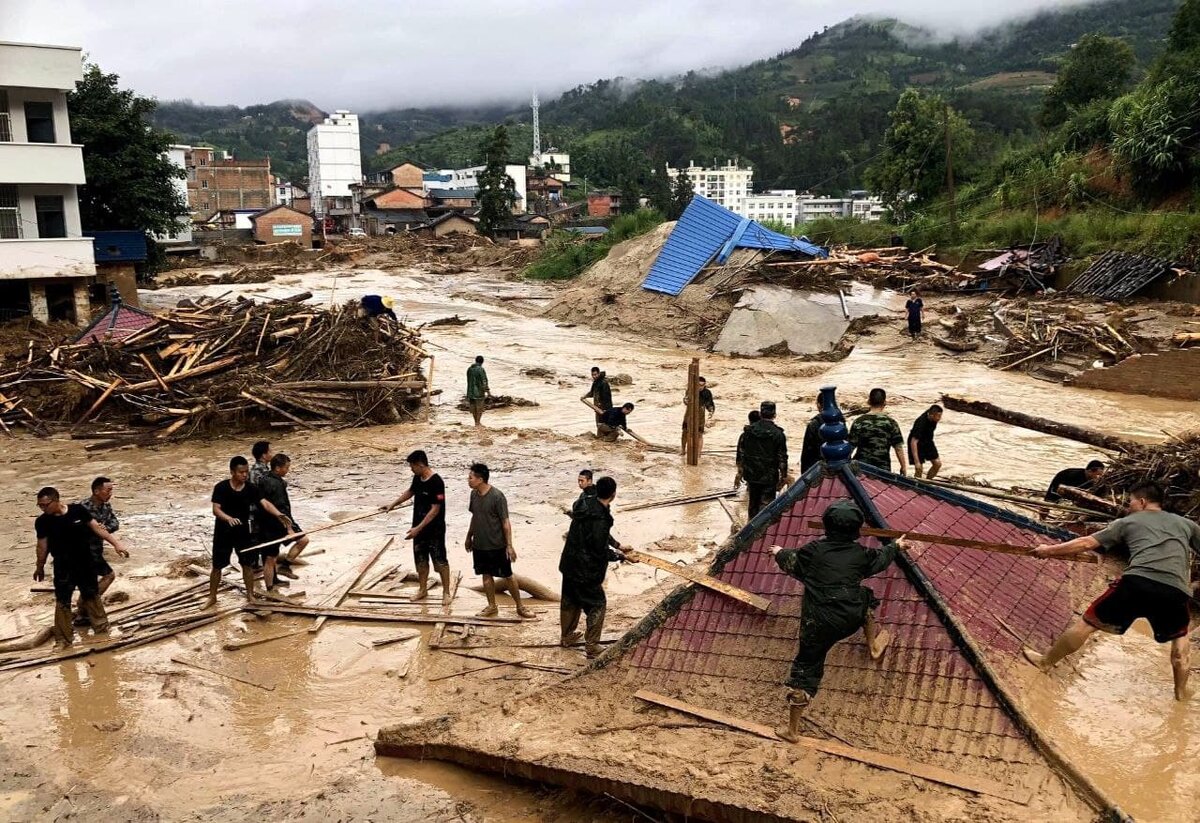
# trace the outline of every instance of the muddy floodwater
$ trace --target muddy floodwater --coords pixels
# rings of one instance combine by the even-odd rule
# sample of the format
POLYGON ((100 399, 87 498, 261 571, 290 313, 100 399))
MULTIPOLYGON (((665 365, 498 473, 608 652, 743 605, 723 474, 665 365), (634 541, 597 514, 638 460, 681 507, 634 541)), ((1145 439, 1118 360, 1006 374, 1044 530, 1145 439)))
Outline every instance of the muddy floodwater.
MULTIPOLYGON (((900 336, 901 314, 833 365, 790 358, 730 358, 581 327, 564 327, 535 315, 550 287, 503 279, 493 271, 450 275, 361 269, 298 275, 259 285, 181 287, 144 293, 151 309, 201 294, 279 297, 312 290, 314 305, 326 305, 373 293, 395 296, 401 318, 416 325, 456 314, 470 323, 425 328, 438 394, 426 422, 329 433, 263 431, 148 449, 84 452, 82 440, 6 440, 0 460, 0 638, 16 636, 52 614, 51 595, 32 592, 34 490, 52 484, 72 499, 85 497, 92 477, 106 474, 118 483, 114 502, 132 558, 115 562, 118 591, 138 600, 180 589, 198 578, 182 576, 180 557, 205 558, 211 532, 209 492, 227 473, 227 460, 263 436, 292 457, 291 493, 298 521, 308 529, 368 511, 402 492, 412 477, 402 456, 423 447, 448 485, 448 542, 452 567, 464 572, 458 612, 483 606, 465 550, 467 465, 481 459, 510 502, 519 573, 557 588, 557 562, 580 467, 618 479, 615 535, 623 542, 684 561, 698 560, 729 536, 730 516, 715 502, 623 513, 620 505, 730 488, 734 474, 733 449, 748 412, 764 399, 775 400, 797 464, 800 436, 819 386, 837 384, 842 403, 863 402, 870 387, 885 386, 902 430, 942 393, 964 394, 1150 442, 1200 425, 1195 404, 1071 389, 969 363, 900 336), (687 467, 677 455, 595 442, 591 414, 580 402, 593 363, 634 382, 614 388, 614 400, 637 405, 629 425, 653 443, 679 447, 687 363, 699 356, 718 408, 699 467, 687 467), (482 353, 493 393, 524 398, 539 405, 488 412, 481 431, 457 408, 469 362, 482 353)), ((561 674, 505 666, 464 674, 480 662, 429 650, 415 640, 373 647, 404 626, 330 621, 316 634, 310 618, 236 613, 208 627, 136 649, 0 675, 0 819, 53 820, 96 814, 107 820, 629 820, 634 812, 586 798, 509 785, 455 768, 375 759, 369 739, 382 724, 458 711, 490 711, 561 678, 561 674), (227 652, 224 643, 289 631, 298 633, 263 645, 227 652)), ((1049 678, 1031 673, 1021 698, 1040 726, 1129 811, 1146 820, 1193 821, 1200 790, 1200 698, 1182 706, 1172 702, 1168 653, 1141 632, 1102 639, 1049 678)), ((1101 456, 1089 447, 949 412, 937 432, 946 475, 973 475, 999 485, 1044 486, 1057 470, 1101 456)), ((411 548, 403 539, 411 514, 402 510, 313 537, 311 558, 291 587, 315 604, 373 549, 395 538, 379 562, 412 568, 411 548)), ((583 665, 579 651, 530 646, 557 640, 557 605, 537 602, 539 621, 478 630, 489 642, 539 662, 572 670, 583 665)), ((609 576, 609 638, 640 619, 675 582, 645 567, 629 566, 609 576)), ((221 605, 237 605, 236 593, 225 593, 221 605)))

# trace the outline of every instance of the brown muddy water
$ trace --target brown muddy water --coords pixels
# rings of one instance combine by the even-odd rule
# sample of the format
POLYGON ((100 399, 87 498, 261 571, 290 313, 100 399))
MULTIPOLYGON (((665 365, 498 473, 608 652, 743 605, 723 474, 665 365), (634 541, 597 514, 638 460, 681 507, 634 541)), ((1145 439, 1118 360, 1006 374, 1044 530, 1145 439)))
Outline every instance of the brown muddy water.
MULTIPOLYGON (((943 392, 961 393, 1151 441, 1200 424, 1194 404, 1068 389, 962 362, 885 327, 837 365, 787 359, 732 359, 535 318, 537 301, 499 302, 498 296, 545 295, 548 287, 503 280, 485 271, 451 276, 355 269, 280 278, 271 284, 166 289, 144 294, 151 308, 201 293, 280 297, 308 288, 319 305, 374 293, 394 295, 404 319, 418 324, 456 313, 474 323, 426 329, 439 389, 428 422, 333 433, 255 433, 154 449, 85 453, 78 441, 17 439, 0 456, 0 638, 50 617, 51 596, 32 593, 34 490, 47 483, 80 498, 98 473, 118 481, 115 503, 133 558, 117 562, 116 588, 138 599, 181 588, 195 578, 164 579, 170 560, 206 554, 211 524, 207 493, 226 473, 227 460, 262 435, 293 457, 292 495, 298 520, 309 528, 369 510, 403 491, 411 476, 402 458, 410 449, 425 448, 448 485, 450 563, 465 573, 458 612, 482 607, 462 544, 467 522, 465 469, 474 459, 487 462, 511 506, 520 573, 557 587, 557 562, 577 471, 586 466, 618 478, 617 537, 679 560, 697 560, 727 537, 731 521, 716 503, 621 513, 620 504, 729 488, 734 472, 732 450, 748 411, 764 399, 776 400, 796 451, 818 387, 835 383, 843 401, 861 401, 873 385, 888 387, 902 429, 943 392), (579 402, 591 364, 634 378, 614 398, 637 404, 630 425, 653 442, 678 446, 687 364, 698 355, 719 409, 700 467, 685 467, 678 456, 596 444, 589 411, 579 402), (488 413, 479 432, 455 406, 464 389, 466 366, 483 353, 493 393, 524 397, 540 405, 488 413), (525 375, 533 367, 551 370, 550 378, 525 375)), ((368 739, 383 724, 463 710, 486 711, 559 679, 555 674, 507 667, 448 677, 482 664, 405 642, 375 649, 369 641, 397 633, 396 625, 329 621, 318 635, 307 632, 241 651, 222 651, 221 643, 309 627, 307 617, 234 615, 210 627, 131 651, 0 676, 0 819, 58 819, 92 813, 119 820, 367 819, 414 820, 629 820, 633 812, 496 781, 449 767, 375 759, 368 739), (175 656, 257 684, 251 685, 172 662, 175 656)), ((1133 814, 1148 820, 1193 820, 1200 791, 1200 700, 1175 705, 1165 648, 1134 632, 1123 638, 1102 638, 1051 678, 1032 675, 1022 698, 1044 729, 1133 814)), ((999 485, 1042 486, 1060 468, 1097 456, 1087 447, 949 412, 938 431, 946 474, 977 475, 999 485)), ((413 565, 403 535, 410 515, 402 511, 313 537, 315 555, 292 586, 316 602, 371 550, 396 536, 379 563, 413 565)), ((674 582, 635 565, 610 575, 610 637, 633 625, 674 582)), ((551 643, 558 634, 555 604, 537 604, 538 622, 479 631, 491 644, 551 643)), ((575 651, 508 647, 515 657, 569 667, 583 665, 575 651)))

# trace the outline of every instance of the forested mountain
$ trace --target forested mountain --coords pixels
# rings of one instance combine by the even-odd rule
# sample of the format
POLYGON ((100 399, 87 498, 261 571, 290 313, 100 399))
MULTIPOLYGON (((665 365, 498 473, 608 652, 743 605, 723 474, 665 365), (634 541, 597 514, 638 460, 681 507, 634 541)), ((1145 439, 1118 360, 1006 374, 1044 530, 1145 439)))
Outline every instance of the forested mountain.
MULTIPOLYGON (((635 187, 653 165, 738 157, 755 164, 758 186, 836 191, 861 184, 863 167, 878 153, 890 111, 906 86, 940 92, 974 126, 973 156, 960 158, 965 168, 1003 147, 1032 140, 1042 93, 1052 83, 1060 60, 1083 35, 1097 32, 1121 38, 1133 48, 1142 72, 1157 52, 1181 0, 1110 0, 1042 14, 977 36, 969 41, 939 42, 930 33, 897 21, 855 19, 813 34, 798 49, 714 76, 694 73, 668 80, 602 80, 570 91, 543 105, 543 141, 572 152, 573 172, 596 184, 635 187)), ((475 111, 410 109, 363 115, 364 163, 375 169, 400 159, 416 159, 439 167, 474 163, 484 125, 507 121, 515 127, 509 139, 518 157, 530 142, 528 109, 475 111), (394 148, 377 155, 380 142, 394 148)), ((248 157, 270 152, 274 167, 297 179, 304 175, 304 133, 318 113, 307 103, 282 102, 245 108, 162 104, 157 122, 188 140, 204 140, 248 157)))

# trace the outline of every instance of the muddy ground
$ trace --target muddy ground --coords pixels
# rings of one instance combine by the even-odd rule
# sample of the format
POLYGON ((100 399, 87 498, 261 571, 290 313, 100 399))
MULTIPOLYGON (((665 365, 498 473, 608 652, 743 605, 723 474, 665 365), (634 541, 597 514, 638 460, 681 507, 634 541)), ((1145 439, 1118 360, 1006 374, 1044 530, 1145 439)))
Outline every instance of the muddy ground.
MULTIPOLYGON (((424 447, 448 484, 450 562, 465 573, 457 612, 481 608, 462 543, 467 523, 466 465, 483 459, 511 503, 519 572, 557 587, 556 569, 577 470, 585 466, 618 478, 617 535, 622 541, 680 560, 697 561, 729 534, 730 518, 714 503, 622 514, 620 504, 728 488, 733 476, 733 448, 748 411, 764 399, 776 400, 795 453, 818 386, 836 383, 843 402, 861 401, 875 384, 891 389, 894 413, 903 429, 942 392, 969 394, 1150 441, 1200 425, 1194 404, 1068 389, 987 368, 903 337, 897 322, 880 325, 841 363, 807 363, 794 358, 730 359, 691 350, 685 343, 648 345, 626 330, 598 330, 537 317, 544 299, 556 289, 489 270, 444 274, 388 266, 282 275, 267 283, 165 288, 145 295, 151 308, 200 293, 281 296, 311 289, 316 303, 342 302, 368 292, 393 295, 405 320, 421 323, 456 314, 474 323, 426 328, 439 395, 426 422, 333 433, 253 432, 155 449, 85 453, 79 440, 11 440, 0 462, 0 516, 9 526, 0 538, 0 638, 15 634, 52 613, 51 596, 32 593, 34 490, 49 483, 78 498, 99 473, 117 480, 116 506, 133 557, 113 563, 120 575, 114 589, 138 599, 181 588, 195 578, 165 578, 183 556, 203 556, 211 532, 208 492, 225 475, 228 458, 262 436, 293 457, 292 494, 298 519, 309 528, 369 510, 405 489, 410 476, 402 455, 424 447), (591 414, 579 402, 591 364, 634 377, 614 397, 638 405, 630 425, 653 442, 678 446, 688 360, 699 355, 719 410, 700 467, 688 468, 676 455, 598 444, 591 435, 591 414), (480 432, 454 406, 463 391, 465 368, 477 353, 484 354, 493 392, 535 400, 540 405, 490 412, 480 432)), ((485 664, 408 642, 375 649, 369 641, 395 634, 398 626, 330 621, 319 634, 305 633, 240 651, 222 651, 221 643, 310 626, 309 618, 232 616, 215 625, 135 650, 0 676, 6 696, 0 703, 0 817, 13 820, 60 820, 102 813, 109 820, 632 820, 637 814, 619 805, 509 784, 441 765, 376 760, 368 738, 382 725, 449 712, 490 710, 561 679, 561 674, 504 666, 448 677, 485 664), (192 660, 255 685, 172 663, 172 656, 192 660)), ((1185 820, 1200 789, 1200 709, 1172 705, 1166 653, 1143 634, 1104 640, 1029 691, 1030 709, 1127 809, 1148 819, 1185 820)), ((998 485, 1041 486, 1059 469, 1096 456, 1089 447, 949 413, 938 432, 947 474, 980 476, 998 485)), ((411 564, 404 511, 313 537, 315 555, 292 586, 318 601, 338 577, 393 534, 398 541, 379 562, 411 564)), ((554 642, 558 634, 556 605, 541 603, 537 622, 478 630, 499 655, 573 670, 584 664, 580 652, 512 645, 554 642)), ((643 567, 625 567, 610 576, 608 637, 618 637, 676 583, 643 567)))

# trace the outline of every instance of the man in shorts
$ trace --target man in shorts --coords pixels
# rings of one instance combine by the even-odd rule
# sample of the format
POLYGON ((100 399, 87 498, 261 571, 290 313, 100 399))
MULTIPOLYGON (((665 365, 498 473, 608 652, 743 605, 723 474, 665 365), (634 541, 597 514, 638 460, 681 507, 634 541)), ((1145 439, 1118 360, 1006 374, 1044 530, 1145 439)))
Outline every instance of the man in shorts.
MULTIPOLYGON (((114 549, 121 558, 129 558, 129 551, 115 534, 121 526, 111 504, 115 484, 111 479, 101 476, 94 479, 91 485, 91 496, 78 502, 114 539, 114 549)), ((102 597, 115 580, 115 572, 104 557, 103 550, 105 541, 93 533, 89 539, 95 570, 98 577, 98 593, 102 597)), ((87 617, 81 610, 75 617, 76 625, 86 625, 87 617)))
POLYGON ((934 438, 937 426, 945 412, 941 406, 934 404, 914 421, 908 436, 908 446, 915 477, 922 478, 925 471, 923 466, 927 461, 930 465, 926 479, 933 480, 940 471, 942 464, 934 438))
POLYGON ((472 554, 474 571, 481 576, 488 607, 479 613, 479 617, 494 617, 498 615, 495 578, 506 579, 508 591, 513 599, 519 618, 535 618, 535 613, 521 604, 519 587, 511 565, 517 558, 512 539, 511 525, 506 498, 502 492, 490 484, 490 470, 484 463, 473 463, 468 474, 468 485, 471 490, 468 509, 472 516, 465 541, 465 550, 472 554))
POLYGON ((1184 702, 1190 695, 1188 687, 1190 645, 1187 637, 1190 626, 1189 600, 1195 592, 1191 577, 1192 554, 1200 553, 1200 525, 1183 517, 1163 511, 1164 491, 1156 483, 1142 483, 1132 489, 1128 508, 1131 514, 1115 521, 1102 531, 1056 545, 1040 545, 1031 551, 1038 558, 1067 556, 1090 550, 1108 552, 1123 545, 1129 551, 1129 563, 1122 576, 1118 578, 1088 607, 1083 616, 1058 637, 1048 652, 1040 654, 1028 648, 1022 649, 1025 657, 1045 673, 1062 659, 1079 650, 1090 635, 1099 630, 1113 634, 1124 634, 1132 623, 1139 618, 1147 619, 1158 643, 1170 643, 1175 699, 1184 702))
POLYGON ((216 484, 212 493, 211 500, 214 523, 212 562, 210 574, 209 596, 204 609, 215 608, 222 571, 230 565, 233 554, 238 553, 247 600, 255 600, 254 568, 256 558, 260 553, 268 560, 264 567, 264 583, 270 590, 274 582, 274 559, 279 553, 278 544, 255 552, 245 551, 255 544, 248 523, 252 505, 257 505, 259 510, 275 518, 286 531, 291 529, 291 520, 264 497, 260 488, 248 482, 249 466, 245 456, 236 456, 229 461, 230 477, 216 484))
POLYGON ((265 498, 270 502, 292 522, 290 528, 285 528, 274 518, 263 518, 256 539, 260 542, 282 540, 277 550, 288 546, 287 555, 278 557, 273 564, 275 585, 287 585, 287 579, 298 579, 292 568, 292 563, 309 544, 309 538, 303 535, 292 539, 283 539, 303 530, 294 520, 286 476, 290 470, 291 460, 286 454, 280 453, 272 456, 270 463, 271 471, 257 484, 265 498))
POLYGON ((417 450, 408 455, 407 461, 414 477, 411 486, 383 510, 390 511, 410 499, 414 500, 412 526, 405 536, 405 540, 413 540, 414 559, 417 568, 419 587, 413 601, 425 599, 428 595, 428 582, 430 562, 440 575, 443 593, 443 605, 450 605, 450 576, 445 539, 446 524, 445 517, 445 482, 429 465, 427 454, 422 450, 417 450))

